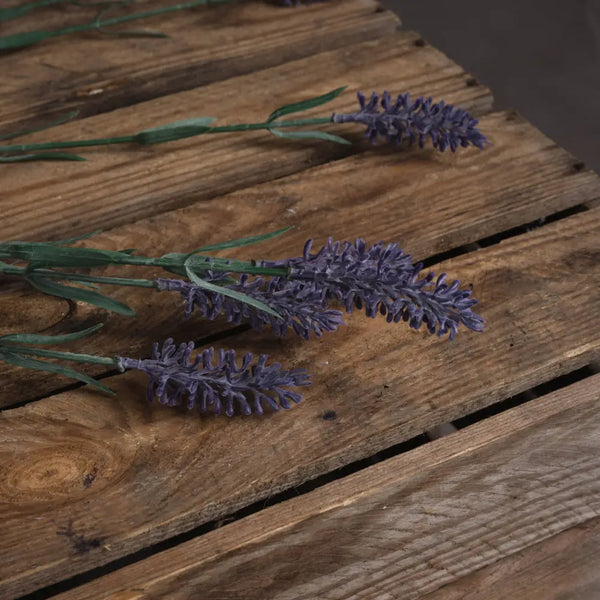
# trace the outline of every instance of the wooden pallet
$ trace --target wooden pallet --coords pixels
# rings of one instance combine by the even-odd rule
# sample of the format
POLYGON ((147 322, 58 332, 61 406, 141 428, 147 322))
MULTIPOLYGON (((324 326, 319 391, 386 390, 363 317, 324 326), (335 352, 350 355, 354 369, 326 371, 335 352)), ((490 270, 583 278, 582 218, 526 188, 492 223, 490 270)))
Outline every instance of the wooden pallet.
MULTIPOLYGON (((118 395, 113 399, 56 377, 0 366, 0 598, 252 600, 425 598, 431 600, 526 598, 552 600, 600 596, 596 565, 600 546, 600 377, 594 364, 600 354, 600 207, 600 179, 513 111, 493 112, 491 92, 416 34, 398 28, 398 19, 371 0, 334 0, 288 10, 257 1, 199 9, 142 25, 170 33, 169 40, 72 36, 1 56, 0 127, 5 131, 40 123, 76 107, 80 118, 50 130, 54 139, 100 137, 200 115, 220 116, 222 123, 260 119, 277 106, 348 84, 349 90, 331 104, 331 112, 351 109, 357 89, 427 94, 471 109, 493 146, 450 154, 369 146, 356 131, 351 148, 270 138, 263 132, 187 139, 164 146, 87 149, 88 163, 27 163, 2 167, 0 239, 55 239, 100 228, 105 232, 85 242, 90 247, 133 248, 152 254, 189 250, 225 238, 293 226, 292 231, 250 250, 268 259, 297 255, 308 237, 398 241, 417 259, 472 286, 488 325, 485 334, 462 333, 453 343, 354 313, 340 331, 309 342, 240 330, 222 321, 183 320, 181 302, 171 295, 125 288, 110 292, 136 309, 139 318, 130 320, 93 307, 44 296, 11 281, 0 286, 0 333, 19 331, 70 332, 103 320, 103 332, 70 345, 72 351, 140 356, 158 339, 169 337, 266 353, 287 365, 307 367, 315 380, 299 407, 258 418, 200 418, 144 402, 144 380, 132 373, 115 375, 95 366, 88 373, 105 376, 118 395)), ((53 27, 82 13, 47 8, 5 28, 53 27)), ((23 137, 24 141, 48 140, 49 131, 23 137)), ((244 247, 227 256, 249 257, 244 247)))

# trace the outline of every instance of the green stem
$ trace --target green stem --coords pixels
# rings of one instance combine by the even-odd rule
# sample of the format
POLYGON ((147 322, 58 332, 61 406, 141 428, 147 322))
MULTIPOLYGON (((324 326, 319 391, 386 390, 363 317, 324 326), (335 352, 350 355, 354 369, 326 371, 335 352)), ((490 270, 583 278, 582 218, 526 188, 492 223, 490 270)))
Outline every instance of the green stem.
POLYGON ((189 9, 204 5, 231 2, 234 0, 193 0, 195 1, 181 3, 168 7, 160 8, 121 17, 116 17, 102 21, 95 21, 91 23, 69 27, 59 30, 48 32, 52 37, 84 31, 92 29, 108 27, 132 21, 189 9))
POLYGON ((193 0, 195 1, 180 3, 172 6, 155 9, 129 15, 102 20, 95 20, 92 22, 68 27, 57 30, 49 31, 39 30, 23 32, 18 34, 11 35, 0 38, 0 50, 14 49, 31 45, 42 41, 48 38, 61 36, 85 31, 95 29, 100 29, 128 22, 166 14, 173 12, 185 10, 209 4, 215 4, 231 2, 235 0, 193 0))
MULTIPOLYGON (((49 278, 79 282, 85 282, 101 284, 128 286, 150 288, 157 287, 153 280, 112 277, 96 276, 47 270, 36 270, 34 272, 49 278)), ((9 265, 0 264, 0 272, 7 274, 26 276, 28 272, 26 268, 9 265)))
MULTIPOLYGON (((0 146, 0 153, 26 152, 106 145, 130 143, 136 143, 139 139, 138 134, 126 136, 59 142, 51 142, 27 144, 21 144, 0 146)), ((250 123, 212 127, 200 132, 196 135, 237 132, 242 131, 272 129, 289 128, 324 124, 331 122, 331 117, 318 117, 292 120, 250 123)), ((186 135, 184 137, 196 137, 186 135)))
POLYGON ((53 358, 75 362, 84 363, 92 363, 118 367, 118 363, 116 359, 106 357, 102 357, 86 354, 48 350, 39 348, 31 348, 23 346, 19 346, 10 344, 6 346, 9 350, 22 354, 47 358, 53 358))
POLYGON ((133 143, 136 139, 135 135, 119 137, 60 142, 51 142, 32 144, 23 144, 0 146, 0 153, 25 152, 56 149, 95 146, 128 143, 133 143))
MULTIPOLYGON (((0 273, 11 275, 25 276, 32 272, 56 279, 113 285, 118 285, 149 288, 156 287, 155 281, 145 279, 140 279, 97 276, 40 269, 29 270, 24 267, 20 267, 0 262, 0 273)), ((259 267, 244 261, 229 261, 225 259, 212 258, 210 262, 201 262, 192 266, 197 270, 201 269, 222 272, 231 272, 252 274, 257 275, 288 276, 287 268, 277 268, 259 267)), ((172 257, 162 257, 156 258, 130 256, 113 261, 109 264, 126 264, 140 266, 154 266, 166 269, 182 266, 181 258, 172 257)))
POLYGON ((72 0, 37 0, 39 1, 24 4, 13 7, 0 9, 0 21, 10 20, 24 15, 34 9, 52 5, 70 2, 72 0))

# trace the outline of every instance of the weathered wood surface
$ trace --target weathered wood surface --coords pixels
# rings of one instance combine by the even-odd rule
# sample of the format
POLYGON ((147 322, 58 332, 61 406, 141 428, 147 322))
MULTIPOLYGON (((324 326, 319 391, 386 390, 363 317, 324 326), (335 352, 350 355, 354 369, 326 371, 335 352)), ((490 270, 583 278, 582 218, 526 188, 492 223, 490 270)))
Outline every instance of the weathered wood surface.
MULTIPOLYGON (((327 126, 357 142, 353 148, 328 142, 281 140, 264 131, 204 136, 153 146, 88 148, 85 153, 88 163, 23 163, 4 166, 3 191, 0 201, 0 239, 54 239, 75 233, 116 226, 255 184, 301 171, 310 166, 364 150, 368 145, 360 126, 332 126, 327 126)), ((278 106, 321 94, 343 85, 349 85, 348 91, 327 106, 303 114, 329 115, 333 112, 356 110, 355 90, 404 91, 429 95, 481 112, 490 109, 491 97, 486 87, 470 85, 470 78, 461 68, 430 46, 415 46, 416 34, 404 32, 393 38, 388 37, 317 55, 269 69, 205 86, 63 125, 22 139, 30 141, 46 141, 50 139, 82 139, 135 133, 149 127, 202 115, 220 117, 220 123, 262 121, 278 106)))
MULTIPOLYGON (((414 599, 541 540, 600 515, 600 416, 597 409, 600 398, 600 376, 595 376, 454 434, 400 455, 299 497, 271 507, 57 597, 63 600, 91 598, 119 600, 171 598, 175 599, 280 600, 414 599)), ((514 585, 515 596, 491 586, 486 595, 466 586, 455 596, 433 595, 437 598, 566 598, 562 596, 517 593, 524 588, 514 585)), ((534 590, 534 580, 525 589, 534 590)), ((540 589, 551 589, 541 581, 540 589)), ((567 569, 574 563, 567 558, 567 569)))
MULTIPOLYGON (((36 46, 1 55, 0 112, 0 131, 19 130, 35 123, 43 123, 74 109, 80 110, 80 117, 91 115, 273 66, 317 53, 394 33, 399 20, 373 0, 341 0, 295 8, 281 8, 261 1, 253 2, 244 1, 225 5, 204 7, 126 24, 119 29, 158 30, 170 35, 169 39, 118 37, 91 32, 50 39, 36 46)), ((64 6, 59 8, 35 11, 25 18, 3 23, 0 30, 1 35, 42 28, 49 30, 93 20, 98 10, 64 6)), ((108 14, 107 18, 164 6, 165 2, 144 2, 108 14)))
POLYGON ((270 417, 241 419, 201 418, 145 403, 143 379, 130 374, 105 380, 119 392, 116 400, 83 389, 54 396, 0 415, 0 491, 3 503, 0 536, 4 543, 0 573, 0 592, 28 591, 114 559, 218 517, 352 461, 366 457, 443 422, 449 421, 589 363, 600 351, 600 330, 589 326, 589 316, 600 311, 600 297, 589 292, 600 280, 597 241, 600 237, 600 210, 591 210, 482 250, 450 260, 439 268, 474 285, 489 326, 486 334, 462 334, 452 343, 355 314, 340 332, 309 343, 274 340, 248 333, 226 341, 240 351, 266 352, 290 367, 307 366, 315 379, 302 405, 270 417), (328 409, 337 413, 333 421, 321 418, 328 409), (77 551, 79 539, 88 540, 85 551, 77 551), (71 526, 71 538, 60 533, 71 526), (93 484, 85 485, 92 473, 93 484))
POLYGON ((600 562, 600 519, 596 518, 571 528, 540 543, 534 545, 458 580, 425 597, 428 600, 511 600, 517 598, 532 600, 590 600, 600 597, 600 574, 597 567, 600 562))
MULTIPOLYGON (((381 148, 314 168, 293 176, 246 189, 112 230, 88 241, 89 245, 114 249, 136 247, 141 252, 154 255, 175 250, 188 252, 202 245, 223 240, 220 227, 227 227, 228 237, 238 237, 290 225, 295 228, 286 235, 258 246, 228 252, 229 256, 278 258, 298 255, 308 236, 322 242, 328 238, 398 241, 417 261, 600 196, 600 182, 593 172, 575 170, 576 160, 522 119, 504 111, 482 118, 481 127, 494 143, 483 152, 472 150, 453 155, 440 155, 432 151, 396 152, 381 148)), ((47 298, 48 313, 42 322, 24 310, 12 310, 12 331, 43 331, 55 333, 78 330, 97 322, 106 322, 102 333, 69 346, 73 351, 94 352, 100 346, 106 354, 145 355, 153 341, 168 333, 178 339, 191 338, 198 340, 226 327, 223 321, 212 323, 196 318, 184 322, 180 297, 129 288, 105 290, 136 309, 139 317, 134 321, 84 305, 73 305, 56 298, 47 298)), ((56 389, 69 381, 1 365, 4 383, 0 393, 0 407, 25 401, 56 389)), ((18 307, 28 288, 23 286, 18 293, 4 294, 4 304, 18 307)), ((139 269, 113 271, 140 277, 139 269)), ((30 296, 43 305, 43 297, 32 292, 30 296)), ((89 373, 100 374, 104 368, 90 367, 89 373)))

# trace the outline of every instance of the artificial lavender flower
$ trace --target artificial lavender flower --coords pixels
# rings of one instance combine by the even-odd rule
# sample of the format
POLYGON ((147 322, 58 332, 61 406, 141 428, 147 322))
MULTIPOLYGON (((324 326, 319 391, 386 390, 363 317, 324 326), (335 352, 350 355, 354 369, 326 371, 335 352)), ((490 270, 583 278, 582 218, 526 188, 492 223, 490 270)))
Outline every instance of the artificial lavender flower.
POLYGON ((301 394, 283 388, 310 385, 309 377, 304 369, 283 370, 278 362, 267 367, 267 355, 260 355, 257 361, 252 365, 252 353, 246 353, 240 365, 236 363, 234 350, 220 350, 215 365, 213 348, 207 349, 192 358, 193 342, 176 345, 168 338, 160 349, 158 343, 153 344, 151 359, 137 360, 125 357, 117 357, 120 370, 133 369, 144 372, 148 378, 147 397, 150 402, 157 398, 160 403, 175 406, 180 405, 186 395, 188 409, 196 407, 202 412, 212 411, 217 414, 224 412, 228 416, 234 416, 236 401, 243 415, 263 414, 263 402, 276 411, 281 408, 291 408, 290 400, 298 404, 301 400, 301 394))
POLYGON ((261 261, 259 265, 267 267, 284 267, 289 269, 291 279, 309 282, 324 292, 326 298, 335 299, 344 304, 347 311, 351 312, 354 306, 360 309, 364 306, 367 316, 374 318, 378 312, 387 316, 387 322, 408 321, 411 328, 418 329, 424 323, 429 331, 440 336, 449 333, 450 340, 455 338, 460 323, 475 331, 482 331, 484 320, 470 309, 478 301, 470 297, 472 291, 459 289, 459 280, 447 285, 445 274, 440 275, 434 283, 435 274, 431 272, 419 280, 422 264, 412 264, 410 255, 405 255, 397 244, 384 245, 380 242, 368 248, 364 240, 359 239, 354 242, 335 242, 330 238, 325 246, 315 254, 310 254, 312 240, 308 241, 304 248, 303 256, 279 261, 261 261))
POLYGON ((433 103, 431 98, 420 97, 411 103, 409 94, 400 94, 394 103, 387 90, 381 97, 381 112, 379 108, 379 97, 374 91, 368 103, 363 93, 358 91, 359 111, 351 114, 332 114, 332 121, 338 123, 355 122, 365 124, 367 128, 366 135, 374 144, 379 136, 385 137, 388 142, 399 144, 405 139, 411 145, 418 141, 420 147, 424 146, 427 136, 431 138, 434 147, 442 152, 448 148, 454 153, 459 146, 466 147, 472 145, 482 149, 487 142, 486 138, 476 127, 478 121, 470 116, 467 111, 442 102, 433 103))
MULTIPOLYGON (((243 273, 235 284, 224 284, 228 288, 247 295, 266 304, 276 312, 281 318, 268 314, 234 298, 223 295, 182 280, 166 279, 159 279, 155 281, 160 291, 178 291, 185 298, 185 314, 188 318, 196 308, 204 318, 215 319, 220 313, 225 313, 228 322, 238 324, 245 321, 254 329, 260 332, 267 323, 277 335, 284 337, 290 327, 299 336, 309 340, 311 331, 320 337, 323 331, 335 331, 342 323, 342 312, 327 308, 327 300, 323 290, 305 282, 276 277, 267 281, 260 277, 251 279, 243 273)), ((225 274, 219 274, 217 278, 223 278, 225 274)))

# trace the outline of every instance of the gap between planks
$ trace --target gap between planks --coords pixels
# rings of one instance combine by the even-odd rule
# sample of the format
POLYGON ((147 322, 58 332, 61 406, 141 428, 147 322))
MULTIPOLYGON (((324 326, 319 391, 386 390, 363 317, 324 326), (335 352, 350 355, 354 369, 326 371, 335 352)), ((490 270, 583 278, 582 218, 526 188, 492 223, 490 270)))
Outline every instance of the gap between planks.
MULTIPOLYGON (((381 462, 412 450, 432 440, 457 431, 453 424, 447 423, 434 428, 436 431, 448 425, 452 428, 442 435, 431 437, 428 432, 386 449, 370 457, 354 462, 263 500, 243 508, 238 511, 180 534, 100 567, 77 575, 22 597, 18 600, 40 600, 74 588, 167 550, 228 524, 257 513, 266 508, 307 493, 381 462)), ((491 406, 466 416, 456 421, 459 430, 492 416, 504 412, 540 396, 545 395, 576 383, 600 371, 591 367, 584 367, 491 406)), ((334 411, 329 411, 321 417, 326 420, 335 420, 337 416, 334 411)))
POLYGON ((268 352, 289 367, 309 366, 315 384, 305 393, 305 401, 291 412, 250 419, 191 418, 186 412, 145 404, 142 378, 130 373, 108 381, 119 394, 111 399, 81 388, 0 415, 1 461, 0 492, 4 500, 0 534, 10 552, 3 554, 0 569, 3 593, 25 593, 108 562, 232 512, 244 506, 410 438, 438 424, 450 421, 589 363, 600 351, 600 332, 588 326, 587 315, 600 311, 599 298, 589 295, 590 283, 600 281, 599 265, 594 248, 600 233, 600 210, 591 210, 446 263, 444 269, 459 273, 479 291, 481 310, 491 327, 482 335, 463 333, 452 343, 357 315, 348 319, 348 326, 336 334, 308 344, 266 339, 247 334, 235 338, 236 350, 268 352), (85 540, 102 540, 102 544, 79 553, 60 532, 69 527, 85 540), (327 410, 335 410, 337 419, 322 419, 327 410), (93 486, 83 485, 89 473, 95 473, 93 486))
MULTIPOLYGON (((0 96, 0 131, 20 130, 47 122, 75 109, 84 117, 215 82, 363 41, 393 34, 399 25, 398 18, 373 0, 342 0, 296 8, 282 8, 263 2, 244 1, 225 5, 204 7, 128 24, 125 29, 159 30, 169 35, 168 39, 105 36, 91 32, 50 39, 38 45, 0 56, 4 68, 0 96)), ((35 10, 27 17, 4 23, 2 35, 39 28, 41 23, 49 30, 94 19, 97 9, 35 10)), ((138 12, 143 8, 137 3, 108 16, 138 12)), ((144 2, 143 10, 164 6, 164 2, 144 2)))
MULTIPOLYGON (((566 530, 562 537, 581 539, 575 527, 600 516, 600 460, 598 455, 600 374, 582 381, 335 482, 295 499, 289 500, 57 596, 57 600, 171 598, 178 600, 197 598, 200 589, 203 599, 252 600, 309 600, 382 599, 387 598, 451 600, 455 598, 549 598, 555 596, 537 594, 530 578, 539 576, 539 562, 527 548, 566 530), (487 574, 474 572, 489 565, 488 572, 498 571, 498 560, 520 552, 530 559, 523 567, 530 582, 510 576, 509 588, 530 590, 534 595, 508 595, 488 583, 488 593, 476 593, 467 583, 480 580, 487 574), (445 584, 458 593, 445 594, 445 584)), ((587 578, 594 580, 591 563, 587 560, 587 578)), ((568 567, 578 568, 570 559, 568 567)))
MULTIPOLYGON (((311 166, 363 151, 369 147, 361 127, 325 126, 343 134, 356 143, 352 148, 321 141, 294 141, 278 139, 264 131, 198 137, 148 147, 131 146, 90 148, 85 153, 87 163, 17 163, 3 166, 2 172, 6 174, 0 208, 4 218, 0 224, 0 239, 57 239, 98 229, 106 229, 253 185, 302 171, 311 166)), ((415 46, 418 35, 408 32, 389 38, 357 44, 282 65, 59 126, 49 131, 28 136, 28 141, 46 141, 50 139, 77 139, 133 133, 152 126, 202 115, 220 117, 219 124, 244 121, 261 121, 277 106, 318 95, 347 84, 349 90, 328 105, 302 114, 309 115, 353 111, 356 105, 355 92, 359 89, 424 94, 472 109, 477 113, 490 111, 492 99, 486 87, 468 85, 469 76, 457 65, 431 46, 415 46)))
MULTIPOLYGON (((484 152, 472 150, 455 155, 441 155, 433 151, 395 152, 380 148, 284 178, 111 230, 88 241, 87 245, 108 248, 138 248, 139 252, 154 255, 171 251, 190 251, 205 244, 289 226, 295 228, 290 233, 255 247, 232 251, 227 254, 237 258, 277 258, 299 255, 308 236, 322 244, 330 235, 339 240, 362 237, 369 241, 398 241, 418 261, 505 230, 600 197, 599 179, 591 172, 572 169, 575 159, 522 119, 504 111, 482 118, 481 127, 494 143, 484 152)), ((100 334, 72 345, 74 351, 93 352, 100 346, 109 355, 119 354, 146 355, 153 341, 171 335, 180 341, 184 338, 198 340, 228 328, 222 319, 214 323, 194 317, 189 322, 182 319, 182 301, 177 295, 130 288, 106 288, 113 296, 135 308, 139 317, 133 321, 83 304, 75 305, 59 299, 41 296, 25 285, 0 295, 0 311, 3 315, 2 333, 21 331, 56 333, 80 330, 102 320, 106 324, 100 334)), ((21 403, 59 388, 61 379, 3 366, 6 382, 0 394, 0 406, 21 403)), ((123 276, 140 277, 140 270, 125 268, 106 272, 123 276)), ((99 375, 103 370, 90 366, 87 372, 99 375)))

